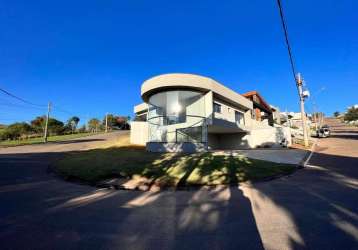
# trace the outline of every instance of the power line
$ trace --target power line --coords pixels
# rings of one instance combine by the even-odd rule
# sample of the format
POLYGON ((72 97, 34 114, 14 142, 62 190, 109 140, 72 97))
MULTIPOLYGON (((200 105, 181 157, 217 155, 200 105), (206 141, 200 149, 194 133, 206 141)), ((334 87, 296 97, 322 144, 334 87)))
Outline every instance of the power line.
MULTIPOLYGON (((0 91, 7 95, 20 101, 27 104, 38 107, 39 108, 44 108, 47 106, 45 105, 35 104, 35 103, 28 101, 9 92, 8 91, 1 88, 0 87, 0 91)), ((69 115, 74 115, 73 113, 61 108, 57 105, 53 107, 57 109, 53 110, 56 111, 68 114, 69 115)), ((1 104, 0 102, 0 105, 10 106, 17 107, 21 107, 26 108, 28 107, 14 104, 1 104)), ((31 107, 34 108, 36 107, 31 107)))
POLYGON ((296 83, 296 73, 294 61, 292 53, 291 48, 289 41, 288 34, 287 26, 285 20, 283 12, 283 9, 281 4, 281 0, 277 0, 278 7, 279 9, 282 26, 284 31, 285 39, 286 44, 289 56, 292 73, 296 83))
POLYGON ((1 88, 0 87, 0 91, 9 96, 25 103, 31 105, 40 107, 44 107, 47 105, 42 105, 36 104, 26 100, 11 93, 1 88))
MULTIPOLYGON (((30 107, 15 104, 9 103, 10 104, 4 103, 0 103, 0 105, 8 106, 9 107, 28 108, 34 108, 36 109, 45 108, 48 106, 46 105, 42 105, 31 102, 13 94, 8 91, 4 89, 0 88, 0 91, 9 96, 26 104, 31 105, 30 107)), ((75 116, 76 114, 60 107, 58 105, 54 105, 53 108, 53 112, 59 112, 64 113, 71 116, 75 116)))
POLYGON ((284 31, 285 41, 286 43, 289 56, 291 67, 292 72, 298 92, 299 96, 301 113, 303 136, 305 147, 308 147, 309 143, 308 138, 308 130, 306 122, 306 114, 304 110, 304 104, 305 98, 309 96, 305 94, 303 90, 303 79, 302 79, 300 74, 296 74, 296 71, 293 57, 290 44, 289 41, 287 27, 285 20, 281 3, 281 0, 277 0, 278 7, 279 9, 282 26, 284 31))
POLYGON ((34 119, 32 118, 26 118, 28 119, 20 118, 22 119, 18 118, 13 117, 15 118, 6 117, 4 118, 5 117, 0 117, 0 122, 3 121, 30 121, 34 119))
POLYGON ((0 103, 0 106, 5 106, 13 108, 18 108, 33 109, 40 110, 44 110, 44 109, 39 107, 29 106, 19 105, 11 103, 0 103))

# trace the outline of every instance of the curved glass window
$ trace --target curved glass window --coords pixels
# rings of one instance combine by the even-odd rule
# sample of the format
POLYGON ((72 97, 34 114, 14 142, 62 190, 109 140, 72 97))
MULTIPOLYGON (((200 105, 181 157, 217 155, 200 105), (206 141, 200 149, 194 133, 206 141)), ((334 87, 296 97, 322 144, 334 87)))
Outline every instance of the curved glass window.
POLYGON ((201 136, 199 140, 198 132, 200 128, 205 120, 205 107, 204 96, 202 93, 188 90, 177 90, 173 91, 168 91, 162 92, 152 95, 149 99, 148 121, 149 125, 149 141, 166 142, 191 141, 202 141, 201 136), (192 137, 189 135, 184 137, 185 131, 195 131, 196 135, 192 137))

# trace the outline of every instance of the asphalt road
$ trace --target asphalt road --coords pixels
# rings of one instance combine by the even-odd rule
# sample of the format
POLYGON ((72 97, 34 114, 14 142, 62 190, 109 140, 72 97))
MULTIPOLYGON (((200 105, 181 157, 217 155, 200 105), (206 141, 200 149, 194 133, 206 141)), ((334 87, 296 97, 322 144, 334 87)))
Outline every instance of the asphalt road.
POLYGON ((61 157, 64 153, 78 151, 86 150, 102 146, 103 145, 111 145, 115 143, 120 139, 122 135, 126 135, 130 131, 119 131, 105 134, 100 134, 69 140, 58 142, 50 142, 46 144, 27 145, 15 147, 0 148, 0 168, 1 172, 0 177, 0 186, 4 185, 17 184, 37 181, 42 180, 48 180, 53 179, 53 176, 49 175, 48 170, 50 163, 61 157))
MULTIPOLYGON (((159 192, 119 191, 100 189, 64 182, 46 173, 48 162, 57 158, 56 153, 46 153, 38 149, 28 149, 31 153, 19 152, 14 147, 11 152, 0 150, 0 240, 2 249, 358 249, 358 133, 350 128, 341 127, 331 138, 320 140, 307 168, 299 171, 291 176, 268 182, 229 188, 219 187, 213 189, 201 188, 193 191, 159 192)), ((76 147, 82 148, 84 142, 78 142, 76 147)), ((73 145, 68 144, 63 147, 69 150, 73 145)))

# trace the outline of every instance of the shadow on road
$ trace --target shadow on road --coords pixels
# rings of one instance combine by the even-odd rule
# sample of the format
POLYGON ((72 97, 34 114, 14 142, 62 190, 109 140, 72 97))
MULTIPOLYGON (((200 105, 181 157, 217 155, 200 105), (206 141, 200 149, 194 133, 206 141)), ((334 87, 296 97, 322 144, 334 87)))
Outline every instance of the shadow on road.
POLYGON ((108 189, 100 189, 69 183, 52 178, 46 172, 49 163, 61 157, 63 153, 35 153, 31 154, 14 154, 0 155, 1 184, 0 189, 0 239, 3 249, 23 249, 27 248, 46 249, 65 249, 72 248, 97 249, 264 249, 265 244, 294 249, 356 249, 358 242, 358 158, 315 153, 310 161, 311 167, 302 170, 291 177, 283 178, 270 182, 253 184, 250 190, 256 194, 243 193, 242 188, 232 187, 201 188, 189 191, 163 192, 116 191, 108 189), (293 226, 287 226, 288 220, 293 226))
POLYGON ((319 153, 315 153, 309 162, 311 166, 303 170, 294 177, 275 181, 268 185, 264 184, 255 185, 254 188, 264 199, 273 203, 279 208, 285 211, 294 224, 297 231, 298 238, 291 237, 289 245, 294 249, 355 249, 358 245, 358 157, 348 157, 319 153))
POLYGON ((69 140, 59 141, 53 142, 49 142, 49 144, 71 144, 76 143, 91 142, 106 141, 105 139, 77 139, 75 140, 69 140))
POLYGON ((333 138, 334 138, 348 139, 353 140, 351 139, 358 140, 358 136, 357 132, 356 134, 350 134, 336 133, 336 131, 333 135, 332 133, 330 137, 333 138))
MULTIPOLYGON (((47 249, 55 248, 64 249, 78 247, 92 249, 109 249, 113 248, 128 249, 237 249, 243 246, 253 249, 264 249, 252 209, 252 205, 250 201, 238 187, 199 188, 191 191, 163 192, 156 193, 152 192, 118 191, 107 189, 96 189, 91 187, 69 183, 49 176, 46 170, 50 163, 62 157, 65 153, 31 153, 29 154, 0 154, 0 169, 4 174, 0 176, 0 198, 1 202, 0 215, 0 239, 3 249, 22 249, 26 248, 47 249)), ((235 169, 228 169, 230 178, 236 178, 235 169)), ((189 176, 184 175, 182 182, 189 176)))
POLYGON ((333 134, 334 133, 335 134, 345 133, 343 134, 358 134, 358 128, 355 130, 334 130, 333 134))
POLYGON ((41 182, 31 182, 15 185, 0 187, 0 193, 1 203, 7 205, 0 208, 0 240, 2 244, 2 249, 22 249, 26 248, 47 249, 57 248, 62 249, 74 248, 93 249, 225 249, 237 249, 243 247, 250 249, 264 249, 252 209, 252 204, 239 188, 235 187, 200 188, 194 191, 155 192, 118 191, 107 189, 100 189, 96 190, 90 187, 72 184, 57 180, 49 180, 41 182))

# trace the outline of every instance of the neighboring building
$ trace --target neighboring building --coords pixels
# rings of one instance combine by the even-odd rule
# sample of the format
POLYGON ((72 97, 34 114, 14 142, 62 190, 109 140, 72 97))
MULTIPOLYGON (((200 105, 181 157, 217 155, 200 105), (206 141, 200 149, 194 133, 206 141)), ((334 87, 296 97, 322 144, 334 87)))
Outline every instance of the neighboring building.
MULTIPOLYGON (((301 113, 299 112, 282 112, 281 115, 281 120, 285 122, 284 125, 294 128, 297 128, 302 129, 302 120, 301 113)), ((310 114, 306 114, 306 122, 308 127, 311 127, 312 123, 312 117, 310 114)))
POLYGON ((270 107, 272 111, 273 122, 276 124, 280 125, 282 124, 281 119, 281 113, 279 108, 274 106, 270 105, 270 107))
MULTIPOLYGON (((183 151, 190 152, 217 149, 228 149, 251 148, 262 146, 276 146, 283 142, 290 142, 290 134, 287 128, 269 126, 267 120, 264 119, 265 115, 260 115, 261 119, 252 119, 252 113, 254 109, 254 103, 248 99, 210 78, 189 74, 165 74, 151 78, 143 83, 141 89, 141 95, 144 103, 134 106, 135 118, 131 125, 131 143, 146 145, 149 151, 183 151)), ((269 115, 269 106, 262 104, 269 115)))
POLYGON ((251 92, 244 93, 243 96, 247 98, 253 102, 253 107, 252 118, 258 121, 262 122, 266 120, 270 126, 274 125, 273 124, 273 117, 272 110, 270 106, 257 91, 249 91, 251 92))

